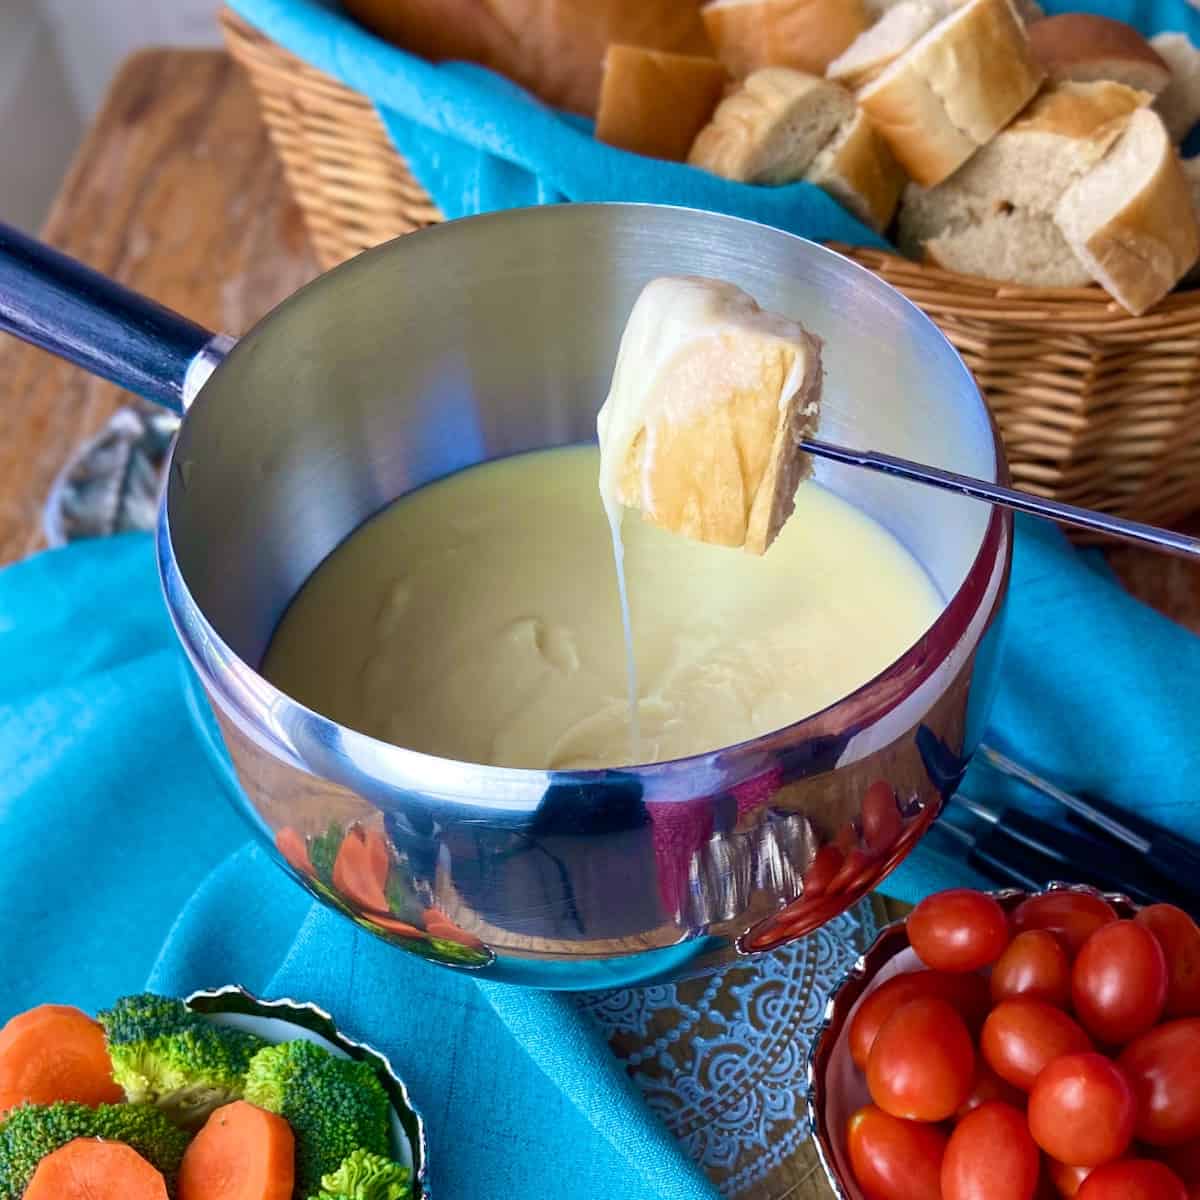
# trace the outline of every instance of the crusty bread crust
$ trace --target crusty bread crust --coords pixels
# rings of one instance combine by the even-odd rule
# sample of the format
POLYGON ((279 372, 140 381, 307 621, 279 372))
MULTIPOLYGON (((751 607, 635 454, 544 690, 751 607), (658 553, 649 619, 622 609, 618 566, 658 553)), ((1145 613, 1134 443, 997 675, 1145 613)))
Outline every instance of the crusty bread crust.
POLYGON ((711 55, 712 48, 699 15, 699 0, 418 0, 343 0, 347 10, 368 28, 402 48, 435 61, 460 60, 480 63, 516 81, 548 103, 592 117, 597 110, 605 51, 611 42, 694 55, 711 55))
POLYGON ((1173 144, 1159 116, 1146 108, 1134 113, 1124 134, 1103 162, 1070 187, 1057 208, 1056 221, 1082 261, 1117 301, 1134 315, 1141 315, 1159 301, 1195 264, 1200 254, 1200 233, 1192 202, 1191 188, 1173 144))
POLYGON ((823 74, 827 67, 872 21, 863 0, 712 0, 701 8, 700 15, 716 53, 733 75, 740 78, 767 66, 784 66, 815 74, 823 74))
POLYGON ((597 139, 641 155, 675 161, 684 161, 699 131, 707 124, 721 98, 728 79, 727 71, 714 59, 686 56, 628 46, 612 45, 606 56, 606 68, 595 132, 597 139))
POLYGON ((825 76, 854 90, 864 87, 929 30, 946 14, 938 0, 903 0, 884 13, 878 21, 863 33, 840 55, 829 64, 825 76))
POLYGON ((937 25, 858 94, 860 102, 911 177, 927 188, 943 181, 985 144, 1025 106, 1039 88, 1045 74, 1032 58, 1024 28, 1009 0, 972 0, 937 25))
POLYGON ((1165 89, 1171 78, 1169 67, 1143 36, 1126 23, 1091 14, 1066 13, 1036 21, 1028 27, 1029 47, 1052 81, 1114 80, 1158 95, 1165 89))
POLYGON ((804 178, 829 193, 860 220, 878 233, 891 224, 907 177, 864 112, 860 109, 827 146, 819 152, 804 178))

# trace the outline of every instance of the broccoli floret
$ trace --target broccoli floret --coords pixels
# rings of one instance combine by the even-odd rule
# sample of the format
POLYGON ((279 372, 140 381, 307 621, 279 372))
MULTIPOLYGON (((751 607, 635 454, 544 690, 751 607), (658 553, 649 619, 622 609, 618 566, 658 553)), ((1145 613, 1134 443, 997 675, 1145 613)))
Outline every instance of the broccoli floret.
POLYGON ((20 1200, 38 1164, 42 1158, 77 1138, 96 1138, 128 1144, 164 1174, 170 1192, 174 1195, 174 1181, 190 1136, 174 1124, 165 1113, 152 1105, 140 1104, 101 1105, 95 1108, 73 1102, 60 1102, 50 1105, 24 1105, 12 1110, 0 1125, 0 1200, 20 1200))
POLYGON ((334 1173, 324 1176, 321 1182, 321 1191, 310 1200, 407 1200, 411 1195, 409 1168, 360 1148, 348 1156, 334 1173))
POLYGON ((422 927, 424 919, 424 907, 401 872, 394 870, 389 873, 385 889, 389 910, 393 916, 418 928, 422 927))
POLYGON ((332 886, 334 863, 344 838, 344 829, 336 822, 332 822, 325 834, 313 837, 309 844, 309 857, 319 880, 327 886, 332 886))
POLYGON ((335 1172, 352 1152, 360 1149, 386 1156, 390 1150, 390 1106, 387 1094, 370 1064, 336 1057, 310 1041, 293 1041, 263 1048, 254 1058, 247 1073, 244 1096, 247 1101, 284 1117, 294 1130, 296 1156, 296 1196, 302 1200, 320 1192, 322 1178, 335 1172))
POLYGON ((249 1032, 218 1025, 189 1010, 181 1000, 149 994, 125 997, 98 1017, 105 1031, 115 1079, 130 1102, 149 1102, 165 1110, 179 1125, 196 1129, 215 1108, 241 1097, 246 1070, 255 1053, 268 1043, 249 1032))

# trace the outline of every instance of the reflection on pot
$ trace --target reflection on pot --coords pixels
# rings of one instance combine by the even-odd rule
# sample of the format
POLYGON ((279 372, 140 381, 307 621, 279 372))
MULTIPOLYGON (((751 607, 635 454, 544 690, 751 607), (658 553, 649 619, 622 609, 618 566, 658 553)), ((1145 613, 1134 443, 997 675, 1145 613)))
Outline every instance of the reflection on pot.
POLYGON ((314 894, 347 915, 359 925, 400 948, 449 966, 477 968, 492 962, 492 954, 477 937, 458 926, 436 907, 425 905, 394 862, 391 846, 382 829, 355 821, 344 828, 334 821, 323 834, 307 836, 288 826, 275 831, 275 845, 283 857, 314 894))
POLYGON ((802 878, 801 895, 775 914, 760 922, 741 939, 738 947, 744 952, 766 951, 808 933, 864 895, 901 859, 916 838, 926 831, 937 810, 917 797, 902 802, 892 784, 883 779, 874 781, 864 792, 857 818, 842 825, 835 840, 822 845, 813 856, 802 878))

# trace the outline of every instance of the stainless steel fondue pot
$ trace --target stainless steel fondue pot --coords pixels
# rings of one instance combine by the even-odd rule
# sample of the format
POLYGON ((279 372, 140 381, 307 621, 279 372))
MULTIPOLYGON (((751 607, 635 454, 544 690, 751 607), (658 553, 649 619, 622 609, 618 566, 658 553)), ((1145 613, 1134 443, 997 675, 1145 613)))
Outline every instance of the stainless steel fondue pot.
MULTIPOLYGON (((622 770, 566 772, 503 769, 424 756, 337 725, 280 693, 256 671, 280 616, 314 569, 356 527, 402 493, 484 459, 592 438, 624 323, 639 289, 655 275, 693 274, 727 278, 823 337, 827 379, 823 436, 1002 482, 1006 470, 996 434, 970 372, 928 318, 880 279, 828 249, 769 228, 712 213, 639 205, 576 205, 509 211, 436 226, 368 251, 297 292, 238 342, 207 331, 11 230, 0 232, 0 326, 185 415, 170 465, 156 533, 163 592, 174 626, 237 774, 241 804, 286 868, 324 900, 400 947, 449 966, 531 986, 592 989, 666 977, 768 949, 808 932, 855 902, 908 853, 958 781, 977 740, 993 674, 1013 531, 1008 513, 835 463, 817 466, 820 481, 884 523, 922 562, 947 601, 942 615, 917 644, 870 683, 825 710, 762 738, 684 760, 622 770), (371 861, 388 868, 387 911, 335 862, 344 838, 361 839, 371 861)), ((878 595, 879 620, 888 620, 888 595, 878 595)))

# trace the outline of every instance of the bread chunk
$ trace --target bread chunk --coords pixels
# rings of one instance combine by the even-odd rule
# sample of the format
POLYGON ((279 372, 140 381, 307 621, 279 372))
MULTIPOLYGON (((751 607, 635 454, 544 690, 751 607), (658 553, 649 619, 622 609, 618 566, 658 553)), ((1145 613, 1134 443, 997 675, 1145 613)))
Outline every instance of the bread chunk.
POLYGON ((1155 304, 1185 276, 1200 256, 1200 234, 1192 202, 1191 188, 1169 134, 1157 113, 1143 108, 1132 114, 1128 127, 1105 159, 1066 191, 1055 212, 1058 225, 1089 272, 1128 311, 1139 316, 1155 304))
POLYGON ((599 140, 638 154, 673 161, 684 161, 695 138, 713 114, 729 79, 723 67, 713 59, 613 44, 608 49, 595 133, 599 140))
POLYGON ((782 184, 801 179, 820 150, 828 143, 838 129, 854 116, 855 104, 849 92, 823 78, 776 66, 755 72, 719 104, 711 120, 696 138, 688 157, 689 163, 733 181, 764 184, 782 184))
POLYGON ((763 311, 751 296, 731 283, 696 277, 665 277, 647 283, 634 306, 623 334, 608 397, 598 415, 602 496, 612 521, 623 506, 640 510, 645 520, 686 537, 763 555, 792 512, 797 487, 811 467, 798 442, 815 430, 819 415, 822 374, 820 341, 795 321, 763 311))
POLYGON ((857 94, 859 100, 911 178, 929 188, 945 180, 1003 128, 1033 98, 1045 75, 1031 55, 1025 30, 1010 0, 971 0, 937 24, 857 94))

